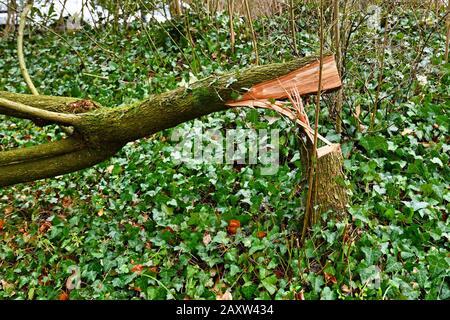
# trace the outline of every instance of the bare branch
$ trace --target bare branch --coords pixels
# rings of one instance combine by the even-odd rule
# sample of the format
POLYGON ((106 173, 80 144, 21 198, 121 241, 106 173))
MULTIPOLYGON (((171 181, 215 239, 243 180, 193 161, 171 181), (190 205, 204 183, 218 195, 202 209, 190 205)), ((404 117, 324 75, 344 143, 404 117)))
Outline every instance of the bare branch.
POLYGON ((69 125, 73 125, 77 123, 77 120, 79 120, 79 116, 72 114, 66 114, 49 111, 36 108, 17 102, 11 101, 0 97, 0 106, 7 108, 20 113, 27 114, 33 118, 36 118, 56 123, 60 123, 69 125))
POLYGON ((23 42, 24 30, 26 22, 26 18, 28 14, 32 7, 32 4, 28 4, 23 10, 22 15, 21 13, 19 28, 18 32, 17 45, 19 63, 21 72, 27 85, 31 91, 35 95, 39 95, 39 94, 32 81, 27 70, 24 57, 23 48, 23 42))

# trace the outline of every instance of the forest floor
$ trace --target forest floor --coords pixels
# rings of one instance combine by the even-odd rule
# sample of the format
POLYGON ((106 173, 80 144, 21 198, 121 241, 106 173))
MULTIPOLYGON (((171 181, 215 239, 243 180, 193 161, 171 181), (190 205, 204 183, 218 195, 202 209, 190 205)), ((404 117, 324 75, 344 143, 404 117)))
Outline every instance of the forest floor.
MULTIPOLYGON (((384 69, 378 68, 383 30, 371 29, 363 23, 351 35, 345 57, 343 132, 337 135, 329 110, 334 95, 324 96, 320 119, 320 133, 331 141, 342 143, 350 201, 347 215, 337 218, 330 213, 324 214, 303 246, 298 241, 305 205, 297 129, 289 122, 266 110, 232 110, 193 121, 129 144, 113 158, 92 168, 51 179, 0 189, 0 299, 215 299, 230 294, 235 299, 450 299, 449 213, 450 206, 449 129, 450 64, 442 62, 445 40, 443 24, 434 15, 398 9, 390 14, 389 42, 384 51, 384 69), (172 160, 178 143, 170 138, 175 130, 182 130, 184 138, 192 138, 210 128, 280 130, 280 165, 276 175, 261 175, 262 165, 213 164, 194 160, 180 164, 172 160), (380 101, 374 127, 370 128, 370 114, 378 91, 380 101), (235 234, 226 231, 231 219, 241 222, 235 234)), ((60 36, 47 32, 37 32, 25 37, 25 52, 30 74, 41 94, 92 98, 104 105, 112 107, 171 89, 211 74, 246 67, 254 62, 252 43, 242 19, 235 19, 236 49, 231 52, 227 16, 219 14, 214 20, 190 15, 188 22, 173 20, 147 28, 137 25, 114 35, 110 30, 84 31, 60 36), (195 44, 194 49, 185 35, 187 23, 195 44)), ((288 20, 282 16, 256 19, 255 26, 261 64, 293 59, 288 20)), ((27 121, 0 117, 0 150, 60 139, 64 135, 58 127, 39 128, 27 121)), ((0 42, 0 90, 28 93, 18 66, 14 36, 0 42)), ((298 21, 297 41, 300 55, 309 55, 318 51, 315 16, 304 8, 301 16, 310 18, 298 21)), ((308 110, 313 120, 313 99, 308 110)))

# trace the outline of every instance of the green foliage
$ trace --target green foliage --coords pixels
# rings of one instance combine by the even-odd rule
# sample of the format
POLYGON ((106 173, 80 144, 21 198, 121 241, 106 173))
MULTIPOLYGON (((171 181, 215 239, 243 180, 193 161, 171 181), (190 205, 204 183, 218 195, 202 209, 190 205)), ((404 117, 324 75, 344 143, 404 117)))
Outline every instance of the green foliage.
MULTIPOLYGON (((257 110, 239 111, 231 110, 218 115, 204 117, 197 125, 203 128, 281 128, 280 168, 276 176, 261 176, 260 165, 237 166, 195 163, 176 165, 171 158, 176 143, 169 140, 172 128, 128 145, 111 160, 88 169, 57 178, 6 188, 0 191, 0 279, 0 298, 25 299, 57 299, 76 266, 81 280, 80 286, 70 291, 70 299, 212 299, 228 290, 238 299, 360 299, 450 299, 449 276, 449 149, 450 66, 439 64, 443 43, 442 30, 431 37, 424 57, 426 63, 416 71, 428 77, 426 85, 412 79, 411 86, 397 86, 399 79, 409 79, 413 56, 422 42, 412 13, 395 12, 400 18, 399 26, 390 32, 399 47, 387 55, 381 92, 383 99, 377 115, 375 132, 363 131, 369 120, 368 111, 376 89, 378 76, 371 71, 376 63, 374 53, 364 49, 380 35, 361 27, 352 37, 346 62, 344 132, 337 136, 327 109, 323 108, 320 133, 342 143, 351 201, 348 215, 337 220, 326 213, 302 248, 298 243, 303 204, 301 191, 297 188, 302 178, 298 143, 292 125, 280 120, 269 125, 265 117, 275 115, 257 110), (234 236, 227 233, 228 221, 238 219, 242 225, 234 236), (361 111, 358 122, 353 115, 357 106, 361 111), (405 42, 409 43, 409 50, 401 49, 405 42)), ((71 35, 67 43, 50 33, 36 34, 26 41, 26 55, 30 73, 39 91, 46 94, 88 97, 110 106, 132 101, 189 83, 193 76, 199 78, 234 68, 243 68, 253 61, 251 39, 243 32, 237 32, 236 51, 232 53, 228 38, 228 18, 219 13, 212 21, 192 14, 188 20, 196 47, 191 46, 185 36, 186 21, 173 21, 145 29, 134 26, 117 34, 97 30, 96 42, 84 32, 71 35)), ((255 20, 262 64, 290 58, 292 50, 285 38, 288 33, 287 18, 273 17, 255 20)), ((1 117, 0 150, 44 142, 63 137, 58 127, 38 128, 26 121, 1 117)), ((14 40, 0 42, 0 90, 28 92, 16 61, 14 40)), ((317 48, 316 29, 300 20, 298 37, 302 54, 309 54, 317 48)), ((236 19, 235 29, 245 31, 244 21, 236 19)), ((189 129, 192 123, 185 123, 179 127, 189 129)))

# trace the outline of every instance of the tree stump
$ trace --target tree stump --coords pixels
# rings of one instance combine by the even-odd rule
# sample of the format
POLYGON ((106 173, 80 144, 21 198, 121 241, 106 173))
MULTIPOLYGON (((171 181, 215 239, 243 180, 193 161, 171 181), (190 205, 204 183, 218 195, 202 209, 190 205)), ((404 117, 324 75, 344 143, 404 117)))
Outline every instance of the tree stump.
MULTIPOLYGON (((313 192, 315 200, 313 206, 317 214, 330 210, 335 213, 339 214, 345 211, 348 201, 347 190, 344 183, 345 177, 343 170, 343 157, 340 144, 333 144, 322 147, 317 150, 317 166, 315 172, 317 178, 313 188, 313 192)), ((306 148, 302 149, 301 155, 302 161, 303 173, 306 177, 309 171, 310 161, 309 155, 312 153, 312 144, 308 141, 306 148)))

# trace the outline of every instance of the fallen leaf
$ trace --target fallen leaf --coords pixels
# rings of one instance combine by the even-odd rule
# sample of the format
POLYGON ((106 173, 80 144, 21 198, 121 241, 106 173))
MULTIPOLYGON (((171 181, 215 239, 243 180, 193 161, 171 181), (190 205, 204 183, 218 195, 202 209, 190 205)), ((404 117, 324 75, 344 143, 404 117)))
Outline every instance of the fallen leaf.
POLYGON ((305 300, 304 293, 304 291, 302 290, 295 295, 296 300, 305 300))
POLYGON ((0 284, 3 290, 7 290, 14 289, 14 284, 10 283, 6 282, 8 281, 0 280, 0 284))
POLYGON ((58 296, 58 300, 69 300, 69 295, 64 291, 58 296))
POLYGON ((9 206, 4 209, 4 214, 7 215, 11 214, 14 210, 15 209, 11 206, 9 206))
POLYGON ((151 266, 153 267, 149 267, 149 271, 153 273, 157 273, 159 272, 159 268, 156 266, 151 266))
POLYGON ((216 300, 233 300, 232 295, 228 290, 223 294, 222 295, 218 294, 216 297, 216 300))
POLYGON ((67 290, 70 291, 77 288, 78 290, 80 283, 80 281, 79 270, 75 269, 73 269, 71 274, 66 280, 66 281, 65 285, 67 290))
POLYGON ((107 167, 106 170, 107 173, 111 174, 114 168, 114 165, 111 165, 107 167))
POLYGON ((131 270, 133 272, 137 273, 141 273, 143 269, 143 265, 139 264, 138 264, 134 266, 133 266, 131 270))
POLYGON ((0 231, 2 231, 4 227, 5 223, 5 221, 4 220, 0 220, 0 231))
POLYGON ((140 287, 131 287, 131 289, 137 292, 141 292, 142 291, 140 287))
POLYGON ((341 291, 345 294, 350 294, 351 292, 350 288, 345 284, 344 283, 341 287, 341 291))
POLYGON ((238 227, 236 228, 240 227, 240 221, 235 219, 231 219, 229 222, 229 226, 232 227, 238 227))
POLYGON ((174 233, 174 230, 170 227, 165 227, 167 228, 163 229, 163 232, 167 232, 174 233))
POLYGON ((327 284, 330 283, 336 284, 337 282, 336 277, 332 275, 325 272, 324 273, 325 280, 327 284))
POLYGON ((361 109, 360 105, 357 105, 355 108, 355 116, 359 121, 359 117, 361 113, 361 109))
POLYGON ((203 237, 203 242, 206 247, 209 243, 210 243, 212 239, 211 240, 211 235, 207 232, 206 231, 203 237))
POLYGON ((52 226, 52 225, 50 221, 46 221, 40 225, 39 230, 40 233, 46 233, 52 226))
POLYGON ((257 237, 260 239, 264 238, 265 236, 266 238, 267 233, 264 231, 258 231, 257 233, 257 237))
POLYGON ((275 269, 274 272, 275 276, 280 279, 284 277, 285 275, 285 273, 281 270, 279 269, 275 269))
POLYGON ((231 219, 229 222, 229 224, 227 230, 229 234, 236 234, 237 230, 240 226, 240 221, 235 219, 231 219))
POLYGON ((432 141, 428 142, 419 142, 423 147, 427 148, 431 146, 433 146, 431 145, 435 143, 432 141))
POLYGON ((402 137, 403 136, 407 135, 413 132, 413 130, 408 128, 405 128, 401 133, 402 137))
POLYGON ((67 209, 67 208, 71 207, 71 206, 73 202, 73 201, 70 196, 65 196, 64 198, 63 196, 62 202, 62 206, 67 209))

